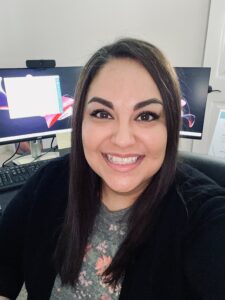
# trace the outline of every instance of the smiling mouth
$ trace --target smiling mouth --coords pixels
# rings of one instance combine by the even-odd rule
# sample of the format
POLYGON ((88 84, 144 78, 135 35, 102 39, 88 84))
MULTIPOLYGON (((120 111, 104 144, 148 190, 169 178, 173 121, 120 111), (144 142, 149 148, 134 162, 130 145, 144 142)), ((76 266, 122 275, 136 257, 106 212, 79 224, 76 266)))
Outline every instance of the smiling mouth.
POLYGON ((118 156, 110 154, 106 154, 105 157, 107 160, 109 162, 116 165, 125 165, 123 166, 128 165, 134 164, 142 157, 144 157, 139 155, 131 156, 132 155, 126 156, 118 156))

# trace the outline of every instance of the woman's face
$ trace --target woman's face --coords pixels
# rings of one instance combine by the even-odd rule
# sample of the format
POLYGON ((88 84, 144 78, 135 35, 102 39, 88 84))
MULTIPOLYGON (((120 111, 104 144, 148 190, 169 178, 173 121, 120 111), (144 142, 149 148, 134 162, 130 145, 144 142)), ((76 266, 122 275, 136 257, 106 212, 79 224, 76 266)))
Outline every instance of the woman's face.
POLYGON ((152 78, 143 66, 134 60, 130 59, 113 59, 104 66, 95 77, 90 86, 87 94, 82 127, 82 137, 84 152, 87 161, 91 168, 101 177, 102 181, 103 194, 112 195, 128 196, 133 200, 144 190, 151 180, 154 175, 160 168, 164 160, 167 142, 167 132, 162 98, 158 89, 152 78))

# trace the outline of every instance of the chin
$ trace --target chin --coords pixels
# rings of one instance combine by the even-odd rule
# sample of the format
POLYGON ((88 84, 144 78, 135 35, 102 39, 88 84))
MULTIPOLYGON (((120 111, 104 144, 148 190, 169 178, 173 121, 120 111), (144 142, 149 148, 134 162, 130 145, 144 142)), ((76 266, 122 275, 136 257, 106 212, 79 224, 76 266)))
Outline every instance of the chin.
POLYGON ((121 180, 118 184, 107 184, 107 189, 108 189, 114 192, 114 193, 126 196, 127 195, 137 195, 141 194, 146 187, 148 183, 138 185, 130 184, 131 183, 127 184, 126 183, 122 184, 121 180))

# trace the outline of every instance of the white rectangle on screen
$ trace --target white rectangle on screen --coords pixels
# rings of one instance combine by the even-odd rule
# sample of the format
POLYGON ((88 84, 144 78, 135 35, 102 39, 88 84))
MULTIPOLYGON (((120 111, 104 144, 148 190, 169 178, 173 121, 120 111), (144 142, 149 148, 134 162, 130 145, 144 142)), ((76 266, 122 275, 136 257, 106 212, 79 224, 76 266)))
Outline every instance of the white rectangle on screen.
POLYGON ((52 114, 62 113, 62 98, 60 85, 59 80, 59 76, 54 75, 52 76, 32 76, 31 75, 24 77, 16 77, 4 78, 5 86, 10 117, 11 119, 31 117, 38 116, 44 116, 52 114))

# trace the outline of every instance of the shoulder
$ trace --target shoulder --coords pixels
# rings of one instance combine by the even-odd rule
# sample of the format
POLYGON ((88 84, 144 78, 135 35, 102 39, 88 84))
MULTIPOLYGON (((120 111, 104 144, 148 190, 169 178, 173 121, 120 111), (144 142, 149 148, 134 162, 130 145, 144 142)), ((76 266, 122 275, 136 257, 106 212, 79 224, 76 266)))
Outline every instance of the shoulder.
POLYGON ((63 187, 68 184, 69 174, 69 156, 65 156, 58 158, 51 161, 42 167, 26 184, 23 188, 23 190, 27 191, 32 190, 33 193, 41 192, 43 191, 46 193, 52 193, 50 192, 56 193, 63 187))
POLYGON ((9 219, 14 218, 12 219, 21 218, 19 219, 26 218, 31 212, 35 215, 41 213, 44 209, 51 208, 56 210, 60 205, 64 207, 67 200, 68 187, 69 177, 69 157, 65 156, 60 158, 54 159, 45 165, 37 172, 32 176, 17 194, 14 198, 9 204, 5 211, 3 216, 3 220, 8 217, 9 219))
MULTIPOLYGON (((178 198, 183 204, 186 210, 187 218, 186 237, 186 241, 193 241, 193 238, 198 236, 197 240, 201 242, 203 236, 205 235, 213 241, 216 236, 209 236, 212 228, 216 231, 217 226, 225 232, 225 189, 217 184, 217 183, 196 169, 186 164, 179 164, 177 171, 176 186, 178 198)), ((225 234, 224 236, 224 244, 225 242, 225 234)))
POLYGON ((67 201, 69 170, 69 160, 68 156, 53 160, 45 165, 33 176, 28 181, 9 204, 4 212, 0 222, 0 292, 14 299, 23 282, 24 267, 28 269, 24 272, 30 274, 31 270, 37 270, 37 260, 40 267, 47 263, 42 261, 50 251, 50 246, 55 244, 55 240, 64 217, 64 213, 67 201), (41 259, 37 258, 43 254, 41 259), (45 246, 45 251, 42 250, 45 246))
POLYGON ((223 206, 225 202, 225 189, 219 185, 213 180, 197 169, 187 164, 183 163, 178 163, 176 177, 175 181, 176 183, 177 191, 179 195, 182 199, 188 210, 189 216, 196 212, 199 208, 211 205, 212 202, 215 206, 219 204, 223 206))
POLYGON ((52 192, 56 193, 63 187, 68 186, 69 174, 69 156, 67 155, 59 158, 55 159, 54 159, 42 167, 40 171, 33 176, 33 178, 28 182, 26 187, 29 188, 29 185, 36 190, 45 190, 45 192, 52 192))
POLYGON ((180 164, 178 167, 176 180, 178 193, 187 209, 188 219, 188 223, 184 245, 184 267, 187 278, 194 291, 204 299, 225 299, 225 293, 224 279, 225 275, 225 257, 224 253, 225 235, 225 189, 196 169, 188 165, 180 164))
POLYGON ((48 179, 48 180, 51 179, 51 182, 54 183, 60 180, 67 179, 68 181, 69 171, 69 157, 67 154, 66 156, 60 157, 52 160, 42 167, 39 172, 36 173, 28 184, 35 182, 41 184, 43 184, 44 181, 48 179))

